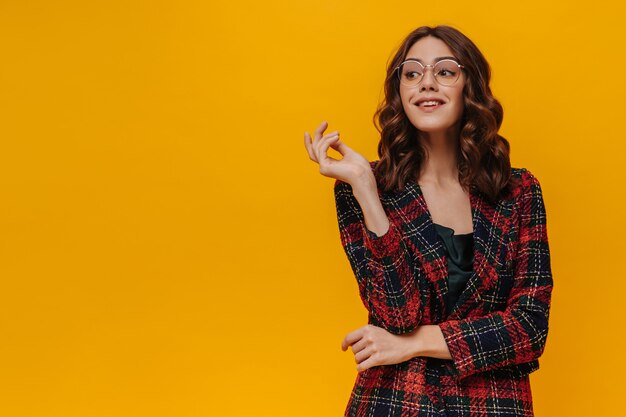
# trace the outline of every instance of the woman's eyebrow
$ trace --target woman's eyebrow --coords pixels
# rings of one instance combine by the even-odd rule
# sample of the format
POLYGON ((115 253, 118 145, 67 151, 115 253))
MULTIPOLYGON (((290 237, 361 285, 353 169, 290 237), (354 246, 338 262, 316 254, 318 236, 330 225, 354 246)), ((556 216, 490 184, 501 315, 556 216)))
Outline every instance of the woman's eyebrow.
MULTIPOLYGON (((445 56, 441 57, 436 57, 434 60, 434 62, 436 62, 443 59, 451 59, 456 60, 456 58, 451 56, 445 56)), ((409 57, 405 59, 408 60, 413 60, 423 63, 423 61, 418 58, 413 58, 409 57)))

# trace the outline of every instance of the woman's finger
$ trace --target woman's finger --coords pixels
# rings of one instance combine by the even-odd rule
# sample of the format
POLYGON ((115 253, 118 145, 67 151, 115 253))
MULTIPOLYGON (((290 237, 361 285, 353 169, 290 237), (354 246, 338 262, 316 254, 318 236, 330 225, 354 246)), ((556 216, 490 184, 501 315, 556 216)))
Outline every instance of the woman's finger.
POLYGON ((322 137, 317 143, 318 148, 323 143, 329 139, 334 138, 339 136, 339 132, 338 131, 327 134, 322 137))
POLYGON ((335 136, 339 134, 339 131, 334 131, 325 135, 319 139, 318 140, 316 143, 318 143, 318 144, 323 141, 330 137, 331 137, 335 136))
POLYGON ((337 140, 330 143, 330 147, 335 150, 339 152, 341 155, 345 157, 352 149, 346 144, 338 138, 337 140))
POLYGON ((364 338, 361 339, 352 345, 352 350, 354 354, 355 354, 361 351, 367 347, 367 340, 364 338))
POLYGON ((313 148, 315 152, 318 162, 321 162, 323 158, 323 154, 322 147, 326 141, 330 138, 333 138, 339 134, 337 133, 331 133, 327 135, 326 135, 322 138, 316 142, 313 143, 313 148))
POLYGON ((327 138, 321 142, 320 149, 320 155, 324 155, 324 157, 327 157, 327 154, 329 146, 333 143, 339 140, 339 136, 338 135, 334 135, 327 138))
POLYGON ((366 348, 356 353, 355 352, 354 358, 355 356, 355 361, 357 364, 361 364, 363 362, 371 356, 373 352, 373 348, 369 347, 366 347, 366 348))
POLYGON ((318 127, 315 131, 313 142, 314 143, 323 137, 322 136, 322 135, 325 129, 327 128, 328 124, 326 121, 323 121, 318 127))
POLYGON ((341 345, 342 350, 344 351, 348 349, 348 347, 360 340, 363 336, 363 329, 359 328, 347 334, 344 338, 341 345))
POLYGON ((378 366, 376 354, 372 354, 365 360, 361 362, 357 365, 357 372, 361 372, 373 366, 378 366))
POLYGON ((305 132, 304 137, 304 143, 310 158, 312 161, 317 162, 317 159, 314 153, 311 140, 310 134, 307 132, 305 132))

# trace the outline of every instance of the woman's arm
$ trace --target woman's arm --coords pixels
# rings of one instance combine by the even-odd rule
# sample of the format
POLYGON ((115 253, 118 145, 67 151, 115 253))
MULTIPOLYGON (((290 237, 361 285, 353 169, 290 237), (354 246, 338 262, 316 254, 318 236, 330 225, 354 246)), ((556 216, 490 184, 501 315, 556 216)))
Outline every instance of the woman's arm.
POLYGON ((315 137, 312 142, 309 134, 305 131, 304 144, 310 159, 318 163, 322 175, 336 179, 334 187, 338 221, 342 244, 358 282, 361 298, 369 313, 370 324, 384 328, 390 333, 403 334, 414 330, 420 322, 422 317, 420 293, 418 281, 413 275, 413 255, 407 246, 400 228, 388 219, 381 202, 373 171, 375 165, 353 150, 339 139, 339 131, 322 136, 328 125, 325 120, 315 131, 315 137), (344 157, 339 160, 330 157, 326 154, 330 146, 344 157))
POLYGON ((528 362, 538 359, 543 353, 547 338, 551 295, 553 284, 546 224, 546 214, 539 181, 526 169, 522 174, 523 190, 519 203, 520 217, 519 249, 515 267, 514 283, 508 299, 505 311, 495 311, 481 317, 446 321, 434 326, 422 326, 416 333, 421 335, 416 342, 417 355, 440 357, 444 355, 444 342, 447 347, 453 365, 451 369, 458 378, 463 378, 476 373, 528 362))
POLYGON ((350 184, 337 180, 334 187, 338 222, 342 244, 358 283, 361 299, 373 320, 371 324, 381 327, 393 334, 404 334, 415 330, 421 321, 422 311, 419 283, 413 273, 413 258, 399 226, 389 220, 384 210, 376 188, 374 193, 356 185, 354 189, 350 184))
POLYGON ((362 211, 366 228, 374 233, 379 237, 384 235, 389 229, 390 223, 379 198, 375 178, 371 172, 370 174, 352 186, 353 194, 357 201, 362 211))

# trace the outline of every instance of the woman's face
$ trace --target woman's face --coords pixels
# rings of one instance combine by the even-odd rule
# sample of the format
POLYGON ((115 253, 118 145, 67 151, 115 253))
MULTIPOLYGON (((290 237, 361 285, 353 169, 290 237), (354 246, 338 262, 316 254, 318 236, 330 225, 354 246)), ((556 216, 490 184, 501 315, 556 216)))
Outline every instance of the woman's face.
MULTIPOLYGON (((454 84, 447 86, 441 85, 436 81, 431 67, 427 67, 423 77, 417 86, 408 87, 400 83, 400 94, 404 110, 409 120, 419 131, 430 132, 445 132, 459 122, 462 116, 464 108, 463 89, 465 82, 465 74, 461 70, 459 77, 454 84), (444 102, 436 107, 417 106, 417 101, 426 97, 434 97, 444 102)), ((452 57, 458 62, 449 48, 442 40, 431 36, 425 36, 412 45, 404 59, 418 59, 424 65, 430 64, 434 65, 442 57, 452 57)))

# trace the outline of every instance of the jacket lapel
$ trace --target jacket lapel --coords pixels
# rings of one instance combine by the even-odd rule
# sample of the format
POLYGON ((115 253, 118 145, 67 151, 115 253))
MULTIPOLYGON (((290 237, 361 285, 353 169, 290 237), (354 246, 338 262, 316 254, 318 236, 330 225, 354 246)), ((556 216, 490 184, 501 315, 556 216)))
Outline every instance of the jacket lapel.
MULTIPOLYGON (((503 247, 503 233, 504 228, 502 222, 506 221, 507 217, 500 215, 499 211, 493 205, 489 203, 475 187, 471 187, 470 196, 474 229, 473 238, 473 273, 467 283, 456 304, 448 316, 448 319, 458 319, 464 317, 466 313, 482 301, 481 296, 491 289, 498 281, 498 273, 497 266, 503 247)), ((449 280, 446 272, 445 280, 449 280)))
MULTIPOLYGON (((438 312, 431 312, 430 317, 435 320, 438 315, 443 321, 445 309, 445 298, 448 292, 448 271, 446 251, 444 244, 438 234, 419 185, 415 182, 408 182, 404 191, 387 201, 401 210, 394 210, 395 214, 401 217, 400 221, 405 225, 405 234, 415 247, 420 266, 433 291, 438 312)), ((503 233, 506 229, 505 224, 507 216, 487 201, 475 187, 470 187, 470 193, 473 227, 473 273, 447 319, 457 319, 463 317, 481 301, 481 294, 493 287, 498 281, 497 265, 503 250, 503 233)))

